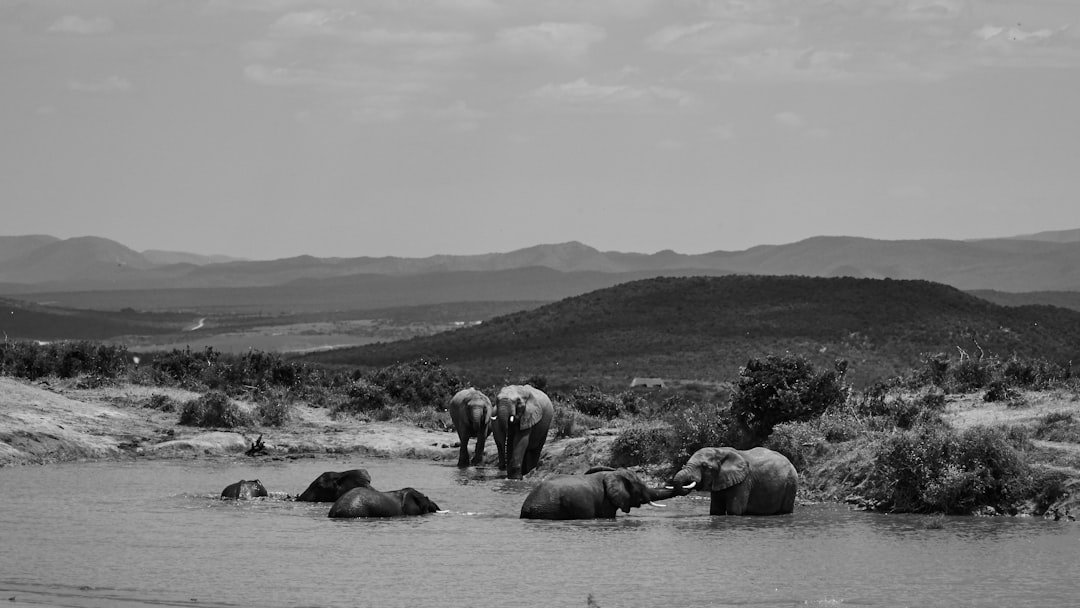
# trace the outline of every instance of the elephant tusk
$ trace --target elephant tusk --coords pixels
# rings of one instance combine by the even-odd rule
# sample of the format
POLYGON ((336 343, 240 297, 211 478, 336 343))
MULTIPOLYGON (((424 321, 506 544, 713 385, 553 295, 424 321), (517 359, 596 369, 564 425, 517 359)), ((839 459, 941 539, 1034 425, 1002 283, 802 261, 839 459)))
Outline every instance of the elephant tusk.
POLYGON ((515 418, 512 414, 510 417, 509 415, 509 423, 513 423, 515 418))
POLYGON ((437 510, 436 513, 439 514, 446 514, 451 512, 448 510, 437 510))
POLYGON ((649 501, 648 504, 653 507, 664 508, 666 508, 666 504, 656 503, 652 501, 649 501))
MULTIPOLYGON (((683 491, 684 490, 688 490, 693 489, 697 482, 695 481, 688 484, 690 485, 682 486, 683 491)), ((672 490, 677 489, 673 486, 668 485, 664 488, 668 490, 672 490)))

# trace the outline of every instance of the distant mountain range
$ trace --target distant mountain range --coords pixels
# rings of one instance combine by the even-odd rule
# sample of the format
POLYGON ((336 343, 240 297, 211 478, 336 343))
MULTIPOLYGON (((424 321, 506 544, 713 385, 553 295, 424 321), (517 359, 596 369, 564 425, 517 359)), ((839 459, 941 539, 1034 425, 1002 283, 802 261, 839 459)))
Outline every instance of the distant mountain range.
POLYGON ((306 306, 365 307, 446 301, 556 300, 631 280, 660 276, 747 274, 928 280, 969 291, 1055 294, 1080 291, 1080 229, 980 240, 884 240, 826 235, 783 245, 763 245, 740 251, 717 251, 701 254, 682 254, 669 250, 651 254, 601 251, 578 242, 542 244, 509 252, 474 255, 441 255, 419 258, 387 257, 321 258, 308 256, 254 261, 178 252, 136 251, 112 240, 92 236, 64 239, 44 235, 0 236, 0 295, 49 294, 62 305, 93 308, 95 300, 115 302, 118 289, 136 301, 168 289, 175 301, 184 299, 220 305, 266 304, 270 295, 306 306), (59 297, 64 294, 80 293, 79 297, 59 297))

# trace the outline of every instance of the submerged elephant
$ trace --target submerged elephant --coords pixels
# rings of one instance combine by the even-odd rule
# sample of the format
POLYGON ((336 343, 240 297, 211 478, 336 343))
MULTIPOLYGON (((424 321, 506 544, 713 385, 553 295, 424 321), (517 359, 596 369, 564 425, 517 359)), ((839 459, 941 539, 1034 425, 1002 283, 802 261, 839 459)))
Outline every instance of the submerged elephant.
POLYGON ((241 480, 226 487, 221 494, 221 499, 242 499, 247 500, 258 497, 267 497, 268 493, 266 489, 259 479, 253 480, 241 480))
POLYGON ((520 479, 537 466, 554 414, 554 409, 550 398, 542 391, 530 385, 508 385, 501 389, 496 397, 493 434, 496 441, 499 457, 499 467, 506 469, 508 479, 520 479))
POLYGON ((614 469, 607 467, 594 467, 582 475, 568 475, 553 477, 544 480, 528 494, 521 509, 520 519, 586 519, 615 518, 619 509, 628 514, 631 509, 646 504, 658 506, 654 501, 687 494, 690 490, 671 488, 650 488, 634 473, 625 469, 614 469))
POLYGON ((457 392, 450 400, 447 407, 454 427, 458 435, 460 444, 459 452, 458 467, 465 468, 471 464, 475 466, 483 464, 484 450, 487 437, 491 430, 491 421, 493 410, 491 401, 482 391, 470 387, 457 392), (468 446, 468 440, 475 437, 475 447, 473 456, 470 461, 468 446))
POLYGON ((407 488, 386 492, 382 492, 369 487, 359 487, 348 491, 335 501, 328 514, 329 518, 356 518, 408 516, 421 515, 440 511, 439 506, 424 494, 412 488, 407 488))
POLYGON ((296 498, 297 501, 314 502, 333 502, 350 490, 360 487, 369 487, 371 480, 370 474, 364 469, 354 469, 341 472, 324 472, 309 485, 307 489, 296 498))
POLYGON ((697 450, 675 476, 673 482, 675 488, 712 491, 710 515, 767 515, 793 513, 798 480, 797 470, 784 455, 766 448, 758 447, 743 451, 728 447, 710 447, 697 450))

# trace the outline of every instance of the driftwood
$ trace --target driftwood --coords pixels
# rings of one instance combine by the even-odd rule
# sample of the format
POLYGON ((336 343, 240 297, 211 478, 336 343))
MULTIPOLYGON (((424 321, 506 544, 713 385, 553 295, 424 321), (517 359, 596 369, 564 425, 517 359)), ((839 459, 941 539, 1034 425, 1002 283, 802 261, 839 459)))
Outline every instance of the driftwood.
POLYGON ((266 455, 268 452, 264 444, 261 433, 253 444, 245 453, 248 456, 266 455))

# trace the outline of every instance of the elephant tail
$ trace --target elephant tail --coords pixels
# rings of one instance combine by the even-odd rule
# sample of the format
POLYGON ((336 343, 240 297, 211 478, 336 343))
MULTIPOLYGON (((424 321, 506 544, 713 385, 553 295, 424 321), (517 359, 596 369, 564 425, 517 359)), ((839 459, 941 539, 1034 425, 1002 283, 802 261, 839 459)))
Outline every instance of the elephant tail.
POLYGON ((482 405, 471 406, 468 418, 469 422, 470 430, 475 437, 488 428, 490 420, 490 411, 482 405))

